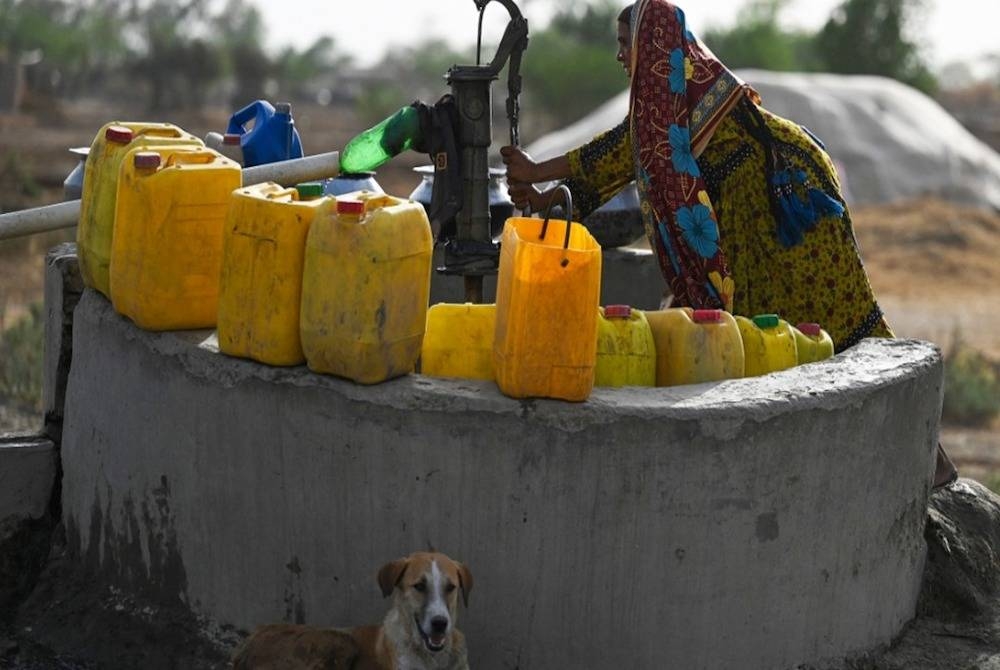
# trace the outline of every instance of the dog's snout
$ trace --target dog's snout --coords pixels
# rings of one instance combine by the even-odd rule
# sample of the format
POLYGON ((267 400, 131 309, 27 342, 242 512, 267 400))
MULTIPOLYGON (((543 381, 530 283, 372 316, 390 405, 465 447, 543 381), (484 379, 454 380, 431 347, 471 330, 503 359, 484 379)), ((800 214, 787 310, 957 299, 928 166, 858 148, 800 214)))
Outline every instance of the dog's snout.
POLYGON ((442 616, 434 616, 431 621, 431 625, 432 633, 437 634, 443 634, 447 632, 448 624, 449 623, 447 618, 442 616))

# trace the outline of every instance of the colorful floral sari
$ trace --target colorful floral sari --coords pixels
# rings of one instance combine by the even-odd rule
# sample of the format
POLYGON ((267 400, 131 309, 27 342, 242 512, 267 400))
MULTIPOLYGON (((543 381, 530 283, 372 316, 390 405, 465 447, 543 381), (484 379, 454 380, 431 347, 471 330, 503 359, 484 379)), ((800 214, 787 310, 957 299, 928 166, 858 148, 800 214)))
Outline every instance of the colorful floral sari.
POLYGON ((633 151, 635 155, 636 181, 642 203, 642 215, 648 236, 676 304, 700 308, 723 308, 731 311, 735 287, 719 243, 719 225, 697 161, 719 123, 743 97, 756 94, 726 68, 714 55, 687 30, 683 11, 664 0, 639 0, 633 8, 630 119, 633 151))

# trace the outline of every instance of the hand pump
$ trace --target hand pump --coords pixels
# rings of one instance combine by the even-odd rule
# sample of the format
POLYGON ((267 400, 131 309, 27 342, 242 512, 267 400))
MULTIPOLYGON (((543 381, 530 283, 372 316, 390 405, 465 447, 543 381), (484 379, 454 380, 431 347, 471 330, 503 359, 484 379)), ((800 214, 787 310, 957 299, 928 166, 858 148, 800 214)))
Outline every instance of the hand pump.
MULTIPOLYGON (((520 62, 528 43, 528 24, 513 0, 473 0, 479 11, 476 65, 453 65, 445 76, 451 88, 457 111, 456 143, 459 149, 462 190, 461 208, 456 215, 456 236, 445 244, 445 265, 437 270, 445 274, 463 275, 465 282, 466 301, 476 303, 483 302, 483 276, 496 273, 499 261, 499 247, 492 240, 490 231, 488 151, 492 141, 492 106, 491 85, 509 60, 506 111, 510 127, 510 144, 518 144, 519 97, 521 88, 520 62), (510 19, 493 60, 487 65, 481 64, 483 13, 490 2, 499 2, 507 9, 510 19)), ((436 178, 449 168, 435 163, 436 178)))

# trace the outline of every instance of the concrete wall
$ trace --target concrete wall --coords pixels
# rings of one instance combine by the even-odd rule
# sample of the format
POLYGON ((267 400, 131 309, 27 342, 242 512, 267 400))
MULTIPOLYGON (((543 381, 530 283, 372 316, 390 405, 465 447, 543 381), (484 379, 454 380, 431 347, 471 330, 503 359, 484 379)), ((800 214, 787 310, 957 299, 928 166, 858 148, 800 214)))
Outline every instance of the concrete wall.
MULTIPOLYGON (((0 524, 13 524, 41 519, 47 513, 57 469, 58 453, 52 441, 43 436, 25 435, 0 435, 0 524)), ((0 541, 5 533, 0 529, 0 541)))
POLYGON ((72 313, 82 289, 75 253, 75 245, 60 245, 47 254, 45 274, 46 338, 43 404, 45 417, 43 430, 38 434, 0 434, 0 545, 14 535, 23 525, 43 519, 48 514, 59 467, 58 439, 61 433, 63 403, 71 352, 68 339, 72 328, 72 313))
POLYGON ((490 384, 412 376, 370 388, 296 369, 275 369, 219 355, 205 332, 153 334, 139 331, 92 291, 86 291, 75 313, 74 354, 65 410, 63 503, 70 544, 92 568, 134 587, 188 603, 195 612, 244 628, 280 620, 342 626, 380 620, 388 603, 380 599, 374 572, 388 560, 431 545, 469 564, 475 578, 469 609, 460 619, 476 669, 629 668, 782 668, 834 658, 888 642, 913 615, 926 551, 922 537, 942 390, 942 362, 934 345, 912 341, 867 341, 829 361, 761 378, 668 389, 597 390, 585 404, 508 400, 490 384))

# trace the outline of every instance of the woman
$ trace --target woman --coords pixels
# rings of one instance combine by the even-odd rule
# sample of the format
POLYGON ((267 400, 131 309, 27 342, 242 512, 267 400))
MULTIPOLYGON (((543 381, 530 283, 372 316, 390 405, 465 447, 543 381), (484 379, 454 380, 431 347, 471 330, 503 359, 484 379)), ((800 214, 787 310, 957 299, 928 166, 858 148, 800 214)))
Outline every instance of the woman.
MULTIPOLYGON (((819 140, 805 129, 760 107, 756 92, 739 79, 687 30, 683 11, 664 0, 639 0, 618 15, 618 57, 631 81, 630 112, 622 124, 562 156, 537 163, 517 147, 502 147, 512 198, 519 208, 545 209, 552 192, 540 192, 531 184, 562 179, 573 195, 575 219, 581 220, 634 179, 639 192, 644 226, 672 298, 671 305, 723 309, 746 316, 775 312, 791 323, 818 322, 828 331, 839 353, 867 337, 892 337, 864 270, 835 169, 819 140)), ((954 468, 939 449, 937 485, 954 479, 954 468)))

